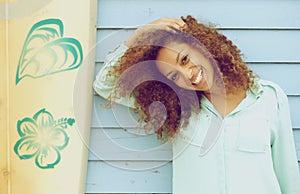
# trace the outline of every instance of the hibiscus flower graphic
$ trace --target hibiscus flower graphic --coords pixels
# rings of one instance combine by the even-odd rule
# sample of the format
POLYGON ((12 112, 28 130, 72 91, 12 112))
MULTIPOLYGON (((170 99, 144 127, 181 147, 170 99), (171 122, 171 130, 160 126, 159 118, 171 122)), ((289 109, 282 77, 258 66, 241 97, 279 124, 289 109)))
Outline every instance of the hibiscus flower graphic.
POLYGON ((21 138, 17 142, 14 147, 15 153, 23 160, 28 159, 35 158, 35 163, 39 168, 43 169, 52 168, 60 162, 61 158, 60 151, 68 145, 69 139, 65 130, 68 126, 72 126, 75 121, 73 118, 62 118, 54 121, 52 114, 44 109, 40 109, 32 118, 27 117, 23 119, 18 121, 17 126, 17 131, 21 138))

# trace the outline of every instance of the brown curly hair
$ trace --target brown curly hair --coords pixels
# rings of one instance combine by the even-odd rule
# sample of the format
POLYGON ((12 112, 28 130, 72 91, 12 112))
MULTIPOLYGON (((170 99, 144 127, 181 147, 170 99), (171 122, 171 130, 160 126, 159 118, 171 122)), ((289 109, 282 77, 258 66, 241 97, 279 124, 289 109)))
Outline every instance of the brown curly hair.
POLYGON ((145 122, 144 128, 147 130, 151 129, 155 130, 159 139, 167 140, 173 137, 180 128, 186 127, 193 112, 199 113, 200 109, 200 103, 203 93, 202 91, 191 91, 179 87, 162 75, 156 68, 155 61, 160 50, 167 44, 171 42, 186 43, 192 47, 198 49, 210 62, 216 66, 221 78, 220 83, 224 85, 227 93, 233 93, 238 90, 246 90, 254 85, 254 81, 255 76, 242 60, 242 56, 240 50, 228 39, 214 28, 203 24, 197 23, 196 19, 191 16, 185 18, 181 17, 188 27, 181 31, 171 31, 159 29, 154 29, 143 33, 118 61, 119 65, 109 74, 117 76, 116 89, 113 96, 115 97, 134 96, 136 109, 141 115, 140 120, 145 122))

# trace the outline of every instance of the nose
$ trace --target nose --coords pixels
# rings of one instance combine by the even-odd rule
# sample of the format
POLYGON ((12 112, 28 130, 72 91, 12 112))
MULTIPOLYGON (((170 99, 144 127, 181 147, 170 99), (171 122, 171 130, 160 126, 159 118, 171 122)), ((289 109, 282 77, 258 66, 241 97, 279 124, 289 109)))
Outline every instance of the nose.
POLYGON ((193 76, 193 69, 190 67, 185 67, 184 69, 184 73, 186 77, 186 78, 190 80, 193 76))

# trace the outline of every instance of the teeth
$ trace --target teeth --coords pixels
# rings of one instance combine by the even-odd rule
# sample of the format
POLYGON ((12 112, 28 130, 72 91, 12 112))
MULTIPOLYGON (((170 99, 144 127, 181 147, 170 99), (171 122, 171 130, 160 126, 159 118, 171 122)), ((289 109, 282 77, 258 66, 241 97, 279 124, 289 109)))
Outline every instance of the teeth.
POLYGON ((202 76, 202 72, 204 71, 200 70, 196 78, 192 83, 195 84, 199 84, 200 80, 201 82, 202 76))

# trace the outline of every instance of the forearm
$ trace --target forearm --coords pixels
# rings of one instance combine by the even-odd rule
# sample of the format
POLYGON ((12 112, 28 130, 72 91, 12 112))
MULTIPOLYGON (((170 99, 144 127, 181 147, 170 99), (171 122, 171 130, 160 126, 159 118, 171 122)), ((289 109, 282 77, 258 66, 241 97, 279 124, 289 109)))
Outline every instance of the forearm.
MULTIPOLYGON (((96 78, 93 85, 95 92, 102 97, 106 99, 107 99, 111 96, 114 91, 117 77, 113 74, 110 74, 113 70, 115 66, 119 65, 118 63, 118 59, 123 56, 126 51, 129 48, 123 43, 120 45, 113 51, 107 55, 105 60, 103 66, 97 74, 96 78)), ((133 107, 133 99, 127 99, 123 98, 125 99, 114 99, 114 101, 118 103, 126 106, 133 107)))

